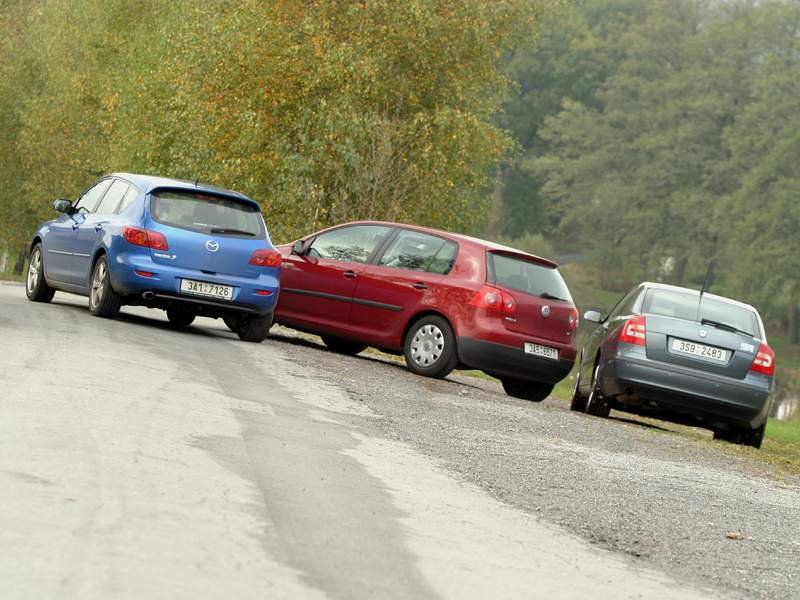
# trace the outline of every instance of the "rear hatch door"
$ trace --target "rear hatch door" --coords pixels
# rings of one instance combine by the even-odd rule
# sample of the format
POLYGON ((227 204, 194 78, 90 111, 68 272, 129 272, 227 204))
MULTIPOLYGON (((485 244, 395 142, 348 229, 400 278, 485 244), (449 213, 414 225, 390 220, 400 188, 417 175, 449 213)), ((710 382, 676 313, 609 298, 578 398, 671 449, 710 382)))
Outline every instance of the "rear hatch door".
POLYGON ((747 376, 760 343, 757 335, 761 330, 754 312, 745 307, 710 298, 704 298, 698 309, 699 296, 696 294, 650 289, 645 297, 643 308, 646 318, 646 351, 648 358, 737 379, 743 379, 747 376))
POLYGON ((513 318, 504 318, 504 325, 509 331, 564 344, 574 343, 574 328, 570 320, 575 318, 575 307, 568 289, 555 265, 545 260, 505 251, 492 251, 487 254, 488 282, 510 294, 516 302, 516 312, 513 318))
POLYGON ((154 262, 192 271, 199 271, 211 275, 227 275, 256 278, 261 272, 257 266, 249 264, 254 251, 261 248, 269 247, 264 223, 257 205, 237 198, 201 192, 168 189, 155 191, 151 196, 148 228, 163 234, 167 238, 168 250, 151 249, 151 255, 154 262))

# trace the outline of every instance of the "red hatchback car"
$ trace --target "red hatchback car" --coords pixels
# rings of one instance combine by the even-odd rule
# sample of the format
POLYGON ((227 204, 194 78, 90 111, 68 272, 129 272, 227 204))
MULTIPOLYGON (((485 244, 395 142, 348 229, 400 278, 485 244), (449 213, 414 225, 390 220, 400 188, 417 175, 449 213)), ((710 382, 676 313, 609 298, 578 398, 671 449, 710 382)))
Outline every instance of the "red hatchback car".
POLYGON ((330 350, 353 355, 370 346, 404 356, 409 369, 420 375, 444 378, 456 367, 478 369, 500 379, 508 395, 535 401, 546 399, 555 384, 568 374, 575 361, 578 314, 567 287, 553 262, 533 255, 471 237, 407 225, 382 222, 353 222, 312 234, 290 245, 277 246, 282 255, 281 290, 274 321, 286 326, 320 335, 330 350))

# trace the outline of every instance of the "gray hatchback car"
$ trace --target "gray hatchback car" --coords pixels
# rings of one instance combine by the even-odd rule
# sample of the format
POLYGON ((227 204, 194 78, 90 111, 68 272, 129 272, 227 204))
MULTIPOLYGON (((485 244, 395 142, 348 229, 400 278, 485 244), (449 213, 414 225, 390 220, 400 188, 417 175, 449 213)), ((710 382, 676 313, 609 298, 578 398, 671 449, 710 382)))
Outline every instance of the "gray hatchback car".
POLYGON ((598 311, 588 311, 584 319, 597 324, 579 354, 572 410, 606 417, 614 409, 712 429, 715 438, 755 447, 761 447, 768 414, 775 367, 775 356, 767 341, 763 323, 756 309, 734 300, 685 288, 653 283, 642 283, 626 294, 604 319, 598 311))

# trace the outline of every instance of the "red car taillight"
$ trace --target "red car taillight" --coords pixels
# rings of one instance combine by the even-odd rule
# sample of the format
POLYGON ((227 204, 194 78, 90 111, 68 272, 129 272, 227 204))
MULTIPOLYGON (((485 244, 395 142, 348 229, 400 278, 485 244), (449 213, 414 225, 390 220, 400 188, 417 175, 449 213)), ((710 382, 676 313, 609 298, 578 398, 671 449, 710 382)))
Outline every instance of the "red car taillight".
POLYGON ((628 319, 624 324, 618 341, 630 344, 646 346, 646 320, 644 316, 637 316, 628 319))
POLYGON ((249 261, 249 264, 262 267, 280 267, 282 260, 280 253, 278 251, 269 249, 257 249, 252 255, 249 261))
POLYGON ((516 313, 517 307, 517 303, 513 296, 506 292, 488 285, 485 285, 472 299, 469 304, 474 307, 485 309, 488 315, 502 317, 509 317, 513 318, 516 313))
POLYGON ((570 327, 573 331, 578 329, 579 325, 579 314, 577 309, 573 308, 570 312, 568 320, 570 327))
POLYGON ((775 356, 773 350, 766 344, 762 343, 759 348, 754 359, 750 369, 752 371, 761 373, 770 376, 774 376, 775 368, 775 356))
POLYGON ((164 235, 158 232, 134 227, 125 227, 123 230, 123 236, 126 241, 133 245, 166 251, 170 248, 164 235))

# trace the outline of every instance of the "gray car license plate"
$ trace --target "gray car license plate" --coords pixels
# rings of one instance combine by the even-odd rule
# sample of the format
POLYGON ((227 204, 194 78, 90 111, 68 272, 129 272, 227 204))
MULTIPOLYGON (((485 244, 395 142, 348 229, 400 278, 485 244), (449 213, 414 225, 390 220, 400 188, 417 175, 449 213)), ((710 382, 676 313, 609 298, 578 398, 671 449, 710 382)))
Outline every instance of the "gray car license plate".
POLYGON ((674 353, 694 356, 712 360, 722 363, 726 363, 728 359, 729 354, 727 350, 676 338, 671 338, 670 350, 674 353))

